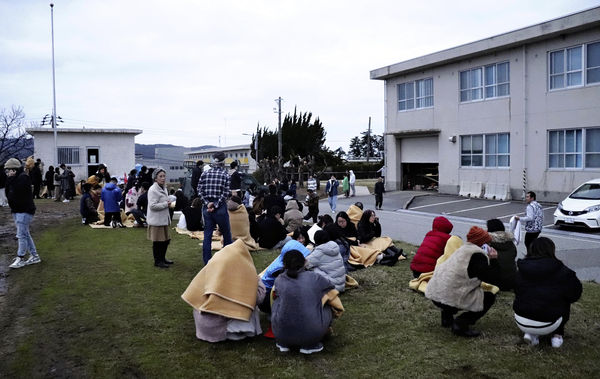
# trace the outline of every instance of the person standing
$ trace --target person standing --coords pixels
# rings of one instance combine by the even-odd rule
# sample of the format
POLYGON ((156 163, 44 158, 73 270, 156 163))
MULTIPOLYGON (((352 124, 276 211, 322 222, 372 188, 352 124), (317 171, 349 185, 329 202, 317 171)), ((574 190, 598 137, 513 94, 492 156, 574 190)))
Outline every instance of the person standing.
POLYGON ((45 174, 44 178, 46 183, 47 191, 47 198, 52 199, 54 196, 55 185, 54 184, 54 168, 53 166, 49 166, 48 170, 45 174))
POLYGON ((59 167, 55 167, 54 176, 53 175, 55 191, 54 198, 56 202, 60 201, 62 193, 60 176, 61 176, 59 167))
POLYGON ((217 224, 223 237, 223 245, 226 246, 232 243, 230 224, 226 201, 230 194, 230 178, 224 167, 225 154, 222 152, 218 152, 213 155, 213 159, 211 169, 202 173, 198 185, 198 195, 204 203, 203 210, 204 224, 203 257, 204 264, 207 264, 212 256, 212 235, 217 224))
POLYGON ((6 186, 7 176, 5 172, 5 166, 4 164, 0 164, 0 206, 3 207, 8 206, 8 201, 7 203, 5 188, 6 186))
POLYGON ((383 198, 383 194, 385 191, 384 185, 382 177, 379 177, 375 185, 374 191, 375 197, 375 203, 376 209, 377 209, 381 210, 383 198))
POLYGON ((306 198, 306 204, 308 208, 308 213, 304 216, 303 220, 308 220, 312 218, 314 224, 315 222, 316 224, 319 211, 319 198, 315 191, 309 188, 306 198))
POLYGON ((515 219, 520 220, 525 223, 525 230, 526 232, 524 242, 527 249, 528 249, 533 241, 540 235, 543 225, 543 210, 540 204, 536 200, 536 193, 530 190, 526 195, 525 200, 527 204, 526 213, 526 217, 520 217, 515 215, 515 219))
POLYGON ((307 183, 307 190, 311 190, 314 192, 316 192, 317 188, 317 183, 315 178, 311 175, 310 174, 307 183))
POLYGON ((16 269, 20 268, 26 265, 40 263, 41 261, 30 233, 29 227, 35 213, 36 208, 33 199, 31 178, 25 173, 19 160, 15 158, 10 158, 5 165, 5 172, 7 177, 6 190, 6 195, 17 230, 18 246, 17 257, 9 267, 16 269), (28 251, 31 256, 26 261, 25 256, 28 251))
POLYGON ((41 188, 42 182, 42 173, 40 168, 40 164, 39 162, 35 162, 33 167, 30 173, 30 177, 33 185, 33 198, 36 199, 40 199, 40 196, 39 196, 41 188))
POLYGON ((332 213, 335 214, 336 212, 336 207, 338 191, 339 183, 336 179, 334 175, 331 175, 331 179, 327 182, 326 187, 326 192, 328 196, 328 200, 332 213))
POLYGON ((355 187, 356 177, 353 171, 354 170, 349 170, 349 182, 351 193, 351 197, 354 197, 355 195, 355 187))
POLYGON ((201 160, 196 161, 196 165, 192 170, 191 181, 191 185, 193 193, 193 198, 199 197, 198 196, 198 185, 200 177, 203 171, 203 166, 204 162, 201 160))
POLYGON ((235 160, 231 162, 230 167, 231 171, 230 172, 230 188, 232 195, 236 195, 241 198, 241 176, 238 170, 239 169, 239 165, 237 160, 235 160))
POLYGON ((154 184, 150 187, 147 197, 148 201, 147 216, 146 220, 148 225, 147 234, 147 238, 153 242, 153 247, 154 266, 161 268, 167 268, 174 262, 166 259, 166 252, 170 241, 169 228, 171 221, 169 210, 171 203, 166 186, 166 171, 159 167, 154 170, 153 174, 154 184))
POLYGON ((344 195, 346 198, 349 197, 349 193, 350 189, 348 176, 349 175, 345 174, 342 183, 342 187, 344 195))

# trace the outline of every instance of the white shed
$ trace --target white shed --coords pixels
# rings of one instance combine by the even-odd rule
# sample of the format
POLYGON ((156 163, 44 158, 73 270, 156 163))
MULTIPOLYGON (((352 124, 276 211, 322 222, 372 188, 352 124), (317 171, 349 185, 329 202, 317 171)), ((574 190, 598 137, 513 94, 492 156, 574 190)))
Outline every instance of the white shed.
POLYGON ((26 128, 26 131, 34 137, 34 158, 39 158, 44 162, 46 167, 63 163, 72 168, 76 181, 85 179, 97 171, 98 165, 102 163, 107 166, 109 172, 112 176, 121 177, 135 167, 135 136, 142 133, 142 130, 134 129, 125 129, 61 128, 57 129, 58 162, 55 162, 54 147, 54 136, 52 128, 26 128))

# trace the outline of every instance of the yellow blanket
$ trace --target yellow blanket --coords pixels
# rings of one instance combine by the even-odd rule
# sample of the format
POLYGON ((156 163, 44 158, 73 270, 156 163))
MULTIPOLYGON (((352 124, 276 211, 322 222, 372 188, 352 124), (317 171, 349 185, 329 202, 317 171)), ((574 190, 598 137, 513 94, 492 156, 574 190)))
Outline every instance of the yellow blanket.
POLYGON ((243 241, 238 240, 215 253, 206 266, 198 273, 181 296, 183 300, 197 310, 239 320, 248 321, 256 304, 256 297, 259 279, 251 256, 243 241))
POLYGON ((352 205, 348 208, 347 213, 351 221, 354 223, 355 227, 358 227, 358 221, 359 223, 361 216, 362 218, 363 211, 355 205, 352 205))
POLYGON ((331 307, 334 318, 340 318, 344 311, 344 308, 340 299, 339 298, 339 293, 336 289, 332 289, 322 297, 321 301, 323 306, 328 303, 331 307))
POLYGON ((381 253, 381 251, 367 247, 357 246, 350 246, 350 255, 348 259, 348 263, 355 265, 362 265, 366 267, 372 266, 376 261, 377 255, 381 253))
POLYGON ((359 284, 355 279, 350 276, 346 274, 345 279, 345 289, 356 288, 360 285, 359 284))
MULTIPOLYGON (((459 236, 451 236, 448 240, 445 247, 443 255, 439 257, 436 263, 436 267, 446 261, 463 243, 459 236)), ((416 291, 420 292, 425 293, 426 288, 429 281, 433 275, 433 271, 430 272, 422 273, 418 278, 414 279, 409 282, 409 288, 416 291)), ((481 287, 484 291, 489 292, 495 294, 499 292, 499 287, 492 285, 488 283, 482 282, 481 287)))
POLYGON ((259 246, 257 242, 251 237, 250 232, 250 227, 248 215, 246 209, 243 205, 239 205, 234 211, 228 210, 231 230, 232 240, 242 240, 251 251, 259 250, 259 246))

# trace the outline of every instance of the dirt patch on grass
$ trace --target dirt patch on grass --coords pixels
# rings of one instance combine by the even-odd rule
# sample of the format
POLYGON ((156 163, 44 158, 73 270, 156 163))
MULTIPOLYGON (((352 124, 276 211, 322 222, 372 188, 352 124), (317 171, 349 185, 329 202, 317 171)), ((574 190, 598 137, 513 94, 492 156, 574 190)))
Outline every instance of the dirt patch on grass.
MULTIPOLYGON (((19 342, 28 332, 25 326, 25 321, 30 313, 32 304, 26 297, 19 300, 18 308, 10 295, 19 293, 19 289, 10 280, 11 272, 9 266, 16 255, 17 248, 16 229, 9 207, 0 207, 0 327, 3 331, 0 340, 0 356, 6 356, 15 352, 19 342)), ((79 214, 79 203, 77 199, 69 203, 55 202, 51 200, 42 199, 35 201, 37 209, 30 229, 34 240, 41 232, 49 227, 57 225, 63 220, 75 217, 79 214)), ((40 251, 40 257, 44 259, 43 251, 40 251)), ((0 363, 0 373, 3 371, 0 363)))

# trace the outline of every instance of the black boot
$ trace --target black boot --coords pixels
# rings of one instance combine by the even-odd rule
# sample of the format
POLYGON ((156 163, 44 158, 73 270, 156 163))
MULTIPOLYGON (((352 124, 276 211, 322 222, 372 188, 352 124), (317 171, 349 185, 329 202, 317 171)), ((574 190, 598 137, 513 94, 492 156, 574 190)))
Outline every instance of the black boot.
POLYGON ((162 261, 162 254, 161 250, 162 246, 162 242, 155 241, 154 243, 153 241, 153 247, 154 265, 157 267, 164 268, 168 268, 169 266, 162 261))
POLYGON ((479 336, 480 332, 476 330, 470 328, 468 324, 461 322, 463 320, 455 319, 453 323, 451 328, 452 332, 456 335, 470 338, 479 336))
POLYGON ((162 251, 161 250, 162 262, 163 262, 168 265, 170 265, 174 263, 173 261, 169 260, 166 259, 166 252, 170 243, 170 240, 168 240, 163 242, 162 251))
POLYGON ((452 326, 454 322, 454 316, 452 313, 442 310, 441 315, 441 326, 447 328, 448 328, 452 326))
POLYGON ((384 255, 383 257, 379 263, 381 265, 393 266, 398 262, 398 258, 397 256, 386 254, 384 251, 384 255))

